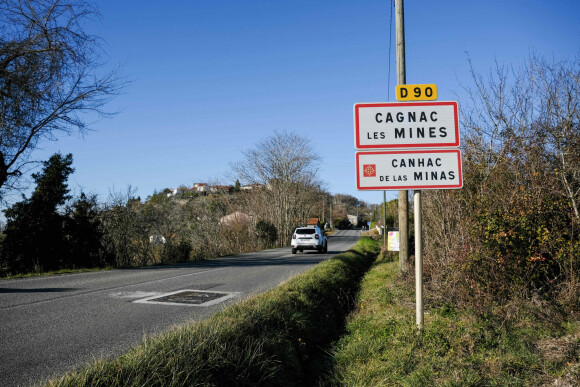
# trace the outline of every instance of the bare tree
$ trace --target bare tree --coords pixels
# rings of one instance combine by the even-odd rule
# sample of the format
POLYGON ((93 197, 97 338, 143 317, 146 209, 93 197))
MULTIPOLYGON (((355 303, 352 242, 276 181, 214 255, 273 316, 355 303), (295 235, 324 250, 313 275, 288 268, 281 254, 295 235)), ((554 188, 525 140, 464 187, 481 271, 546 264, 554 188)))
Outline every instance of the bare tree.
POLYGON ((425 255, 425 270, 429 275, 429 286, 440 287, 447 298, 471 295, 476 304, 483 305, 482 299, 484 294, 502 302, 516 295, 525 297, 559 293, 568 305, 577 305, 579 284, 577 280, 579 271, 577 225, 579 220, 580 164, 580 57, 567 61, 548 61, 541 57, 532 55, 520 68, 496 65, 489 75, 479 75, 472 69, 474 85, 467 90, 471 99, 463 104, 463 167, 464 185, 461 191, 427 192, 424 199, 425 255))
POLYGON ((186 213, 181 202, 164 194, 161 200, 151 200, 144 205, 143 211, 143 215, 148 226, 147 231, 151 241, 158 238, 162 240, 162 248, 157 248, 153 258, 159 263, 165 263, 189 258, 184 256, 176 256, 178 246, 186 239, 186 230, 188 226, 186 220, 186 213))
POLYGON ((224 244, 220 232, 221 229, 219 221, 226 213, 224 205, 220 200, 210 196, 206 197, 201 197, 196 200, 189 202, 186 206, 186 210, 189 217, 187 233, 190 237, 193 255, 194 259, 214 258, 228 253, 224 249, 224 244))
POLYGON ((130 266, 138 264, 144 265, 147 264, 149 253, 149 226, 143 216, 142 206, 139 198, 134 197, 137 190, 128 185, 126 192, 118 191, 111 191, 109 195, 109 200, 104 206, 102 214, 103 236, 103 246, 110 261, 114 262, 117 267, 130 266))
POLYGON ((245 184, 259 184, 263 186, 262 193, 268 198, 264 201, 267 206, 264 212, 268 214, 267 220, 271 221, 277 227, 279 238, 279 243, 284 244, 296 225, 304 221, 307 216, 317 209, 317 199, 321 196, 314 194, 320 191, 321 182, 317 175, 320 159, 313 150, 308 139, 292 133, 277 133, 257 144, 254 148, 244 152, 244 159, 236 164, 232 164, 233 170, 245 184))
POLYGON ((556 167, 554 171, 560 182, 560 192, 569 202, 573 210, 576 222, 580 221, 580 63, 580 56, 573 62, 548 63, 540 58, 530 62, 529 81, 534 87, 534 93, 540 93, 538 107, 541 115, 538 121, 539 130, 542 134, 547 161, 556 167))
POLYGON ((99 54, 101 53, 97 38, 88 34, 83 30, 82 23, 97 14, 96 9, 83 0, 0 0, 0 100, 0 194, 13 187, 28 161, 31 154, 42 140, 55 140, 60 133, 70 134, 75 131, 85 134, 89 127, 81 115, 90 112, 103 116, 108 114, 101 108, 125 85, 117 76, 116 70, 100 75, 95 71, 100 67, 99 54))
MULTIPOLYGON (((494 72, 486 78, 472 71, 475 89, 468 89, 472 101, 470 110, 463 122, 467 130, 466 145, 474 158, 486 167, 479 185, 483 187, 487 179, 494 176, 499 165, 506 159, 517 162, 522 169, 525 163, 528 168, 527 174, 536 176, 540 171, 545 173, 544 181, 548 178, 556 178, 557 183, 553 187, 545 183, 540 184, 537 188, 541 190, 551 189, 556 191, 570 203, 576 223, 580 220, 579 204, 580 182, 580 56, 571 61, 549 62, 538 56, 531 56, 523 68, 513 74, 506 67, 496 65, 494 72)), ((487 194, 482 189, 480 194, 487 194)))

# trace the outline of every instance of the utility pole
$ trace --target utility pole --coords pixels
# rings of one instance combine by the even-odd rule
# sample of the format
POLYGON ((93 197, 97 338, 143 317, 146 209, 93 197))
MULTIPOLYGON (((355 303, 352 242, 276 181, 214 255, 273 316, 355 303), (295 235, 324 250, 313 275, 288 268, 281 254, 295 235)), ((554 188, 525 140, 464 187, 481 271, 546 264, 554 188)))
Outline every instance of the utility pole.
POLYGON ((332 199, 333 199, 331 196, 330 202, 329 213, 329 217, 330 229, 334 229, 333 225, 332 212, 332 199))
MULTIPOLYGON (((421 330, 423 329, 424 321, 423 288, 423 270, 422 247, 422 215, 421 211, 422 201, 420 190, 414 190, 415 250, 415 272, 416 294, 416 325, 421 330)), ((408 272, 408 259, 409 255, 408 246, 408 191, 402 189, 399 193, 399 207, 400 241, 399 264, 400 271, 404 272, 408 272)), ((403 0, 395 0, 396 22, 397 71, 397 81, 400 86, 406 84, 405 53, 403 0)))
MULTIPOLYGON (((399 261, 399 270, 404 273, 408 272, 408 261, 409 257, 408 238, 408 190, 398 190, 398 201, 399 231, 400 238, 399 261)), ((396 26, 396 50, 397 72, 397 82, 400 86, 406 84, 405 46, 404 29, 404 11, 403 0, 395 0, 396 26)))

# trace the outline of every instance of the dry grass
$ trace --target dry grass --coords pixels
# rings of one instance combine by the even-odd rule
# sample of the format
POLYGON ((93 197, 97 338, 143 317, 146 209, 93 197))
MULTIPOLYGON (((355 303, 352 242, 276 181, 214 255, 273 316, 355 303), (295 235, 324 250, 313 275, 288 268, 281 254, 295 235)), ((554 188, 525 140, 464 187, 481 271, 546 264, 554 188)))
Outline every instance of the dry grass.
POLYGON ((573 386, 580 385, 578 360, 580 356, 580 322, 577 315, 564 314, 555 304, 536 300, 519 300, 491 308, 483 314, 470 309, 459 309, 448 303, 426 304, 425 325, 422 333, 415 328, 414 301, 413 288, 397 274, 398 263, 383 260, 377 262, 363 280, 356 311, 350 316, 347 326, 348 334, 336 344, 334 350, 335 367, 327 382, 334 385, 399 386, 439 385, 446 386, 539 386, 544 385, 573 386))

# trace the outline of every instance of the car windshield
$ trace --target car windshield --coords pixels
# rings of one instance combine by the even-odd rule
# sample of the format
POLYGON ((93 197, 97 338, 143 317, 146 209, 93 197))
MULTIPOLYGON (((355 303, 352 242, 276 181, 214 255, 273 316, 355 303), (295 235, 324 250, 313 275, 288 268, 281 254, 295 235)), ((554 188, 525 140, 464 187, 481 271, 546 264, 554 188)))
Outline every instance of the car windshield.
POLYGON ((315 229, 297 229, 296 232, 298 234, 315 234, 315 229))

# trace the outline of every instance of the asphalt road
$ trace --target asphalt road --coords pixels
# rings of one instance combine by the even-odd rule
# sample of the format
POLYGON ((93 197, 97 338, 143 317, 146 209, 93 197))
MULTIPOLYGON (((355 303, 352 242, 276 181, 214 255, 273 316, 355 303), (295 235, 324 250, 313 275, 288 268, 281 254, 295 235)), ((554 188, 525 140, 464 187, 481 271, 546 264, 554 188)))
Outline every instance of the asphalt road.
POLYGON ((145 335, 152 335, 167 330, 173 325, 192 320, 205 319, 229 304, 268 290, 339 252, 345 251, 358 240, 359 231, 349 230, 340 232, 329 238, 327 255, 308 252, 291 255, 290 247, 276 249, 200 262, 158 267, 151 267, 11 280, 0 280, 0 386, 26 386, 53 377, 98 358, 117 355, 140 343, 145 335), (198 305, 154 302, 149 300, 184 290, 197 290, 187 294, 199 297, 209 296, 213 301, 198 305))

